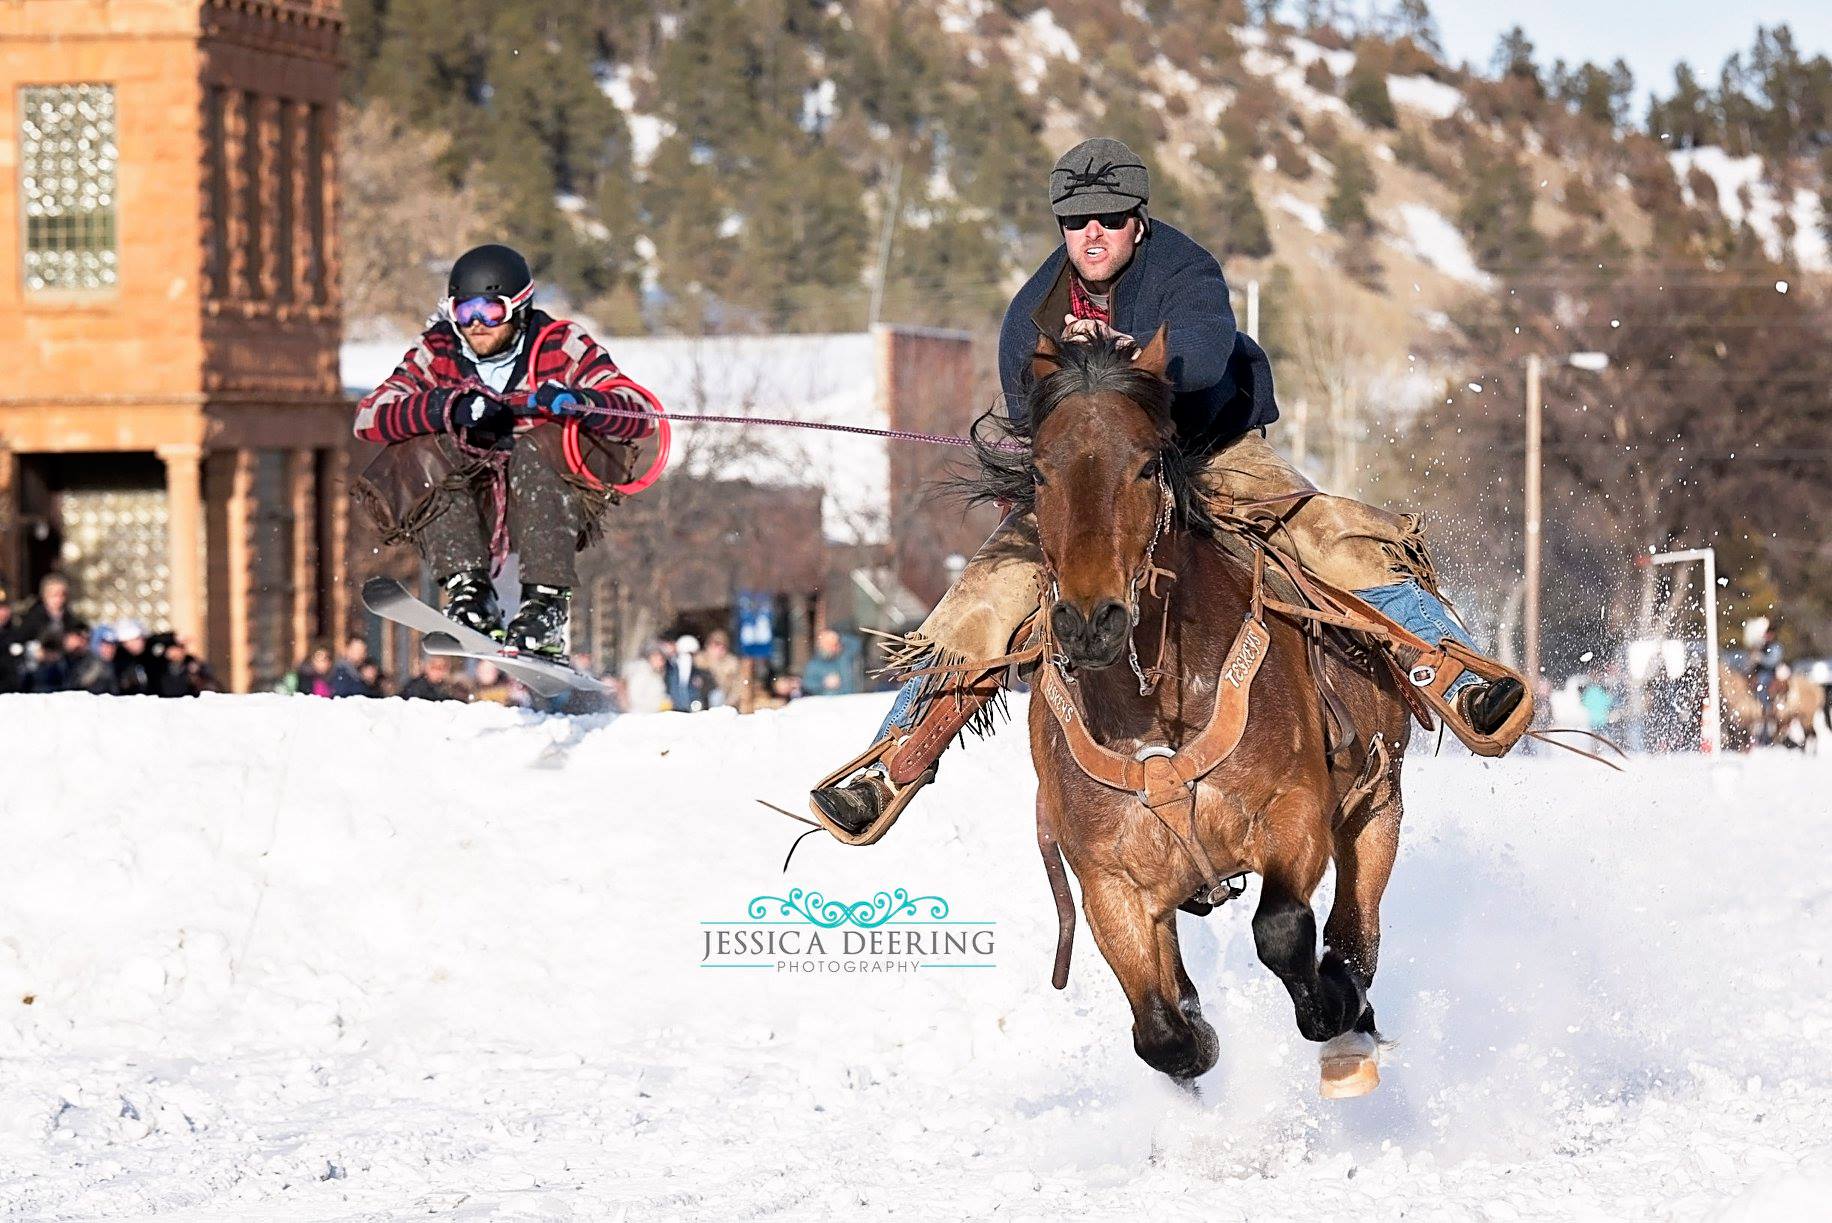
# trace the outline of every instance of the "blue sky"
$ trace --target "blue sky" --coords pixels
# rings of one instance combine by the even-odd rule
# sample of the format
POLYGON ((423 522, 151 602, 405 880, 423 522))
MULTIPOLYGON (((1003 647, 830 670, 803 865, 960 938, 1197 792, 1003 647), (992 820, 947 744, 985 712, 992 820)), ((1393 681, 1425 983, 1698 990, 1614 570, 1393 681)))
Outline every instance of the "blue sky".
POLYGON ((1706 81, 1714 80, 1721 63, 1731 50, 1748 48, 1758 25, 1788 23, 1804 53, 1832 53, 1832 0, 1747 0, 1740 4, 1718 0, 1540 0, 1532 6, 1511 0, 1433 0, 1431 6, 1452 61, 1470 60, 1485 69, 1500 33, 1517 22, 1525 28, 1543 65, 1561 56, 1569 62, 1592 60, 1607 63, 1621 55, 1636 73, 1636 110, 1641 109, 1651 86, 1667 93, 1674 63, 1685 58, 1706 81))

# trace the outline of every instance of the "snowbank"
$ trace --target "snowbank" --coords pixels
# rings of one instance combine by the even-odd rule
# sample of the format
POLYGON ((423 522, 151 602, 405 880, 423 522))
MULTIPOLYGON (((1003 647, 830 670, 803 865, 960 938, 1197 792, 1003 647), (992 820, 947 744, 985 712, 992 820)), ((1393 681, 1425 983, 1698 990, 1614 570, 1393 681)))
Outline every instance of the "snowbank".
POLYGON ((869 735, 888 697, 837 698, 752 717, 671 714, 572 722, 483 707, 250 696, 179 702, 70 696, 0 698, 8 768, 0 825, 0 1208, 40 1218, 350 1219, 455 1212, 465 1218, 1117 1218, 1166 1210, 1209 1218, 1770 1217, 1827 1189, 1832 1073, 1819 1050, 1832 1028, 1826 989, 1827 763, 1790 758, 1637 762, 1626 777, 1564 761, 1415 760, 1375 999, 1393 1049, 1377 1095, 1336 1105, 1316 1100, 1314 1048, 1296 1035, 1285 993, 1254 957, 1246 903, 1182 925, 1185 955, 1224 1048, 1197 1104, 1178 1096, 1132 1056, 1124 999, 1083 933, 1069 990, 1046 986, 1055 926, 1031 831, 1032 794, 1020 732, 966 745, 885 843, 859 851, 811 837, 784 876, 782 855, 801 828, 755 804, 758 796, 798 809, 805 784, 869 735), (706 927, 796 885, 851 899, 902 886, 997 930, 992 969, 833 976, 700 969, 706 927))

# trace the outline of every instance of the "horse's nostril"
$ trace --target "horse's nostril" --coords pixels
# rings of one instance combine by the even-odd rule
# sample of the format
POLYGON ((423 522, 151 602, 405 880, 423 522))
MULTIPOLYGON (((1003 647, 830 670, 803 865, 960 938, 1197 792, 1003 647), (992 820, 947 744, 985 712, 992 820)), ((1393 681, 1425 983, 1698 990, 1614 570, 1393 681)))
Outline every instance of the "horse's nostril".
POLYGON ((1078 611, 1071 605, 1063 601, 1057 601, 1051 613, 1051 623, 1053 631, 1059 639, 1073 640, 1082 632, 1083 620, 1078 611))
POLYGON ((1109 640, 1122 636, 1127 628, 1128 615, 1125 605, 1117 601, 1108 600, 1096 611, 1093 621, 1094 633, 1098 639, 1109 640))

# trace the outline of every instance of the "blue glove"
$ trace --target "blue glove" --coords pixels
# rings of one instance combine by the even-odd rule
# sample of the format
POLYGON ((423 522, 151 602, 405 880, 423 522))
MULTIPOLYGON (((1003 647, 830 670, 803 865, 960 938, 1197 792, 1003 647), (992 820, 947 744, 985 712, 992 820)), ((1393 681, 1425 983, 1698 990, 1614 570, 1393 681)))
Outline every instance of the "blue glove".
POLYGON ((550 381, 541 384, 534 394, 532 401, 534 406, 550 415, 559 416, 578 415, 583 408, 591 406, 587 393, 558 382, 550 381))

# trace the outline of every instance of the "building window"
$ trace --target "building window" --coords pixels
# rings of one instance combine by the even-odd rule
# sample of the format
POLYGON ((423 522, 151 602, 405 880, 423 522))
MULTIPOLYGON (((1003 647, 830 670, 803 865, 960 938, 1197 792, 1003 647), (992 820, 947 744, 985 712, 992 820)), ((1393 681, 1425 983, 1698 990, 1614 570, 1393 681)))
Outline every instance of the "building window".
POLYGON ((98 84, 23 87, 20 91, 22 211, 25 221, 23 274, 27 290, 96 290, 112 288, 117 284, 116 184, 117 174, 116 116, 113 86, 98 84))

